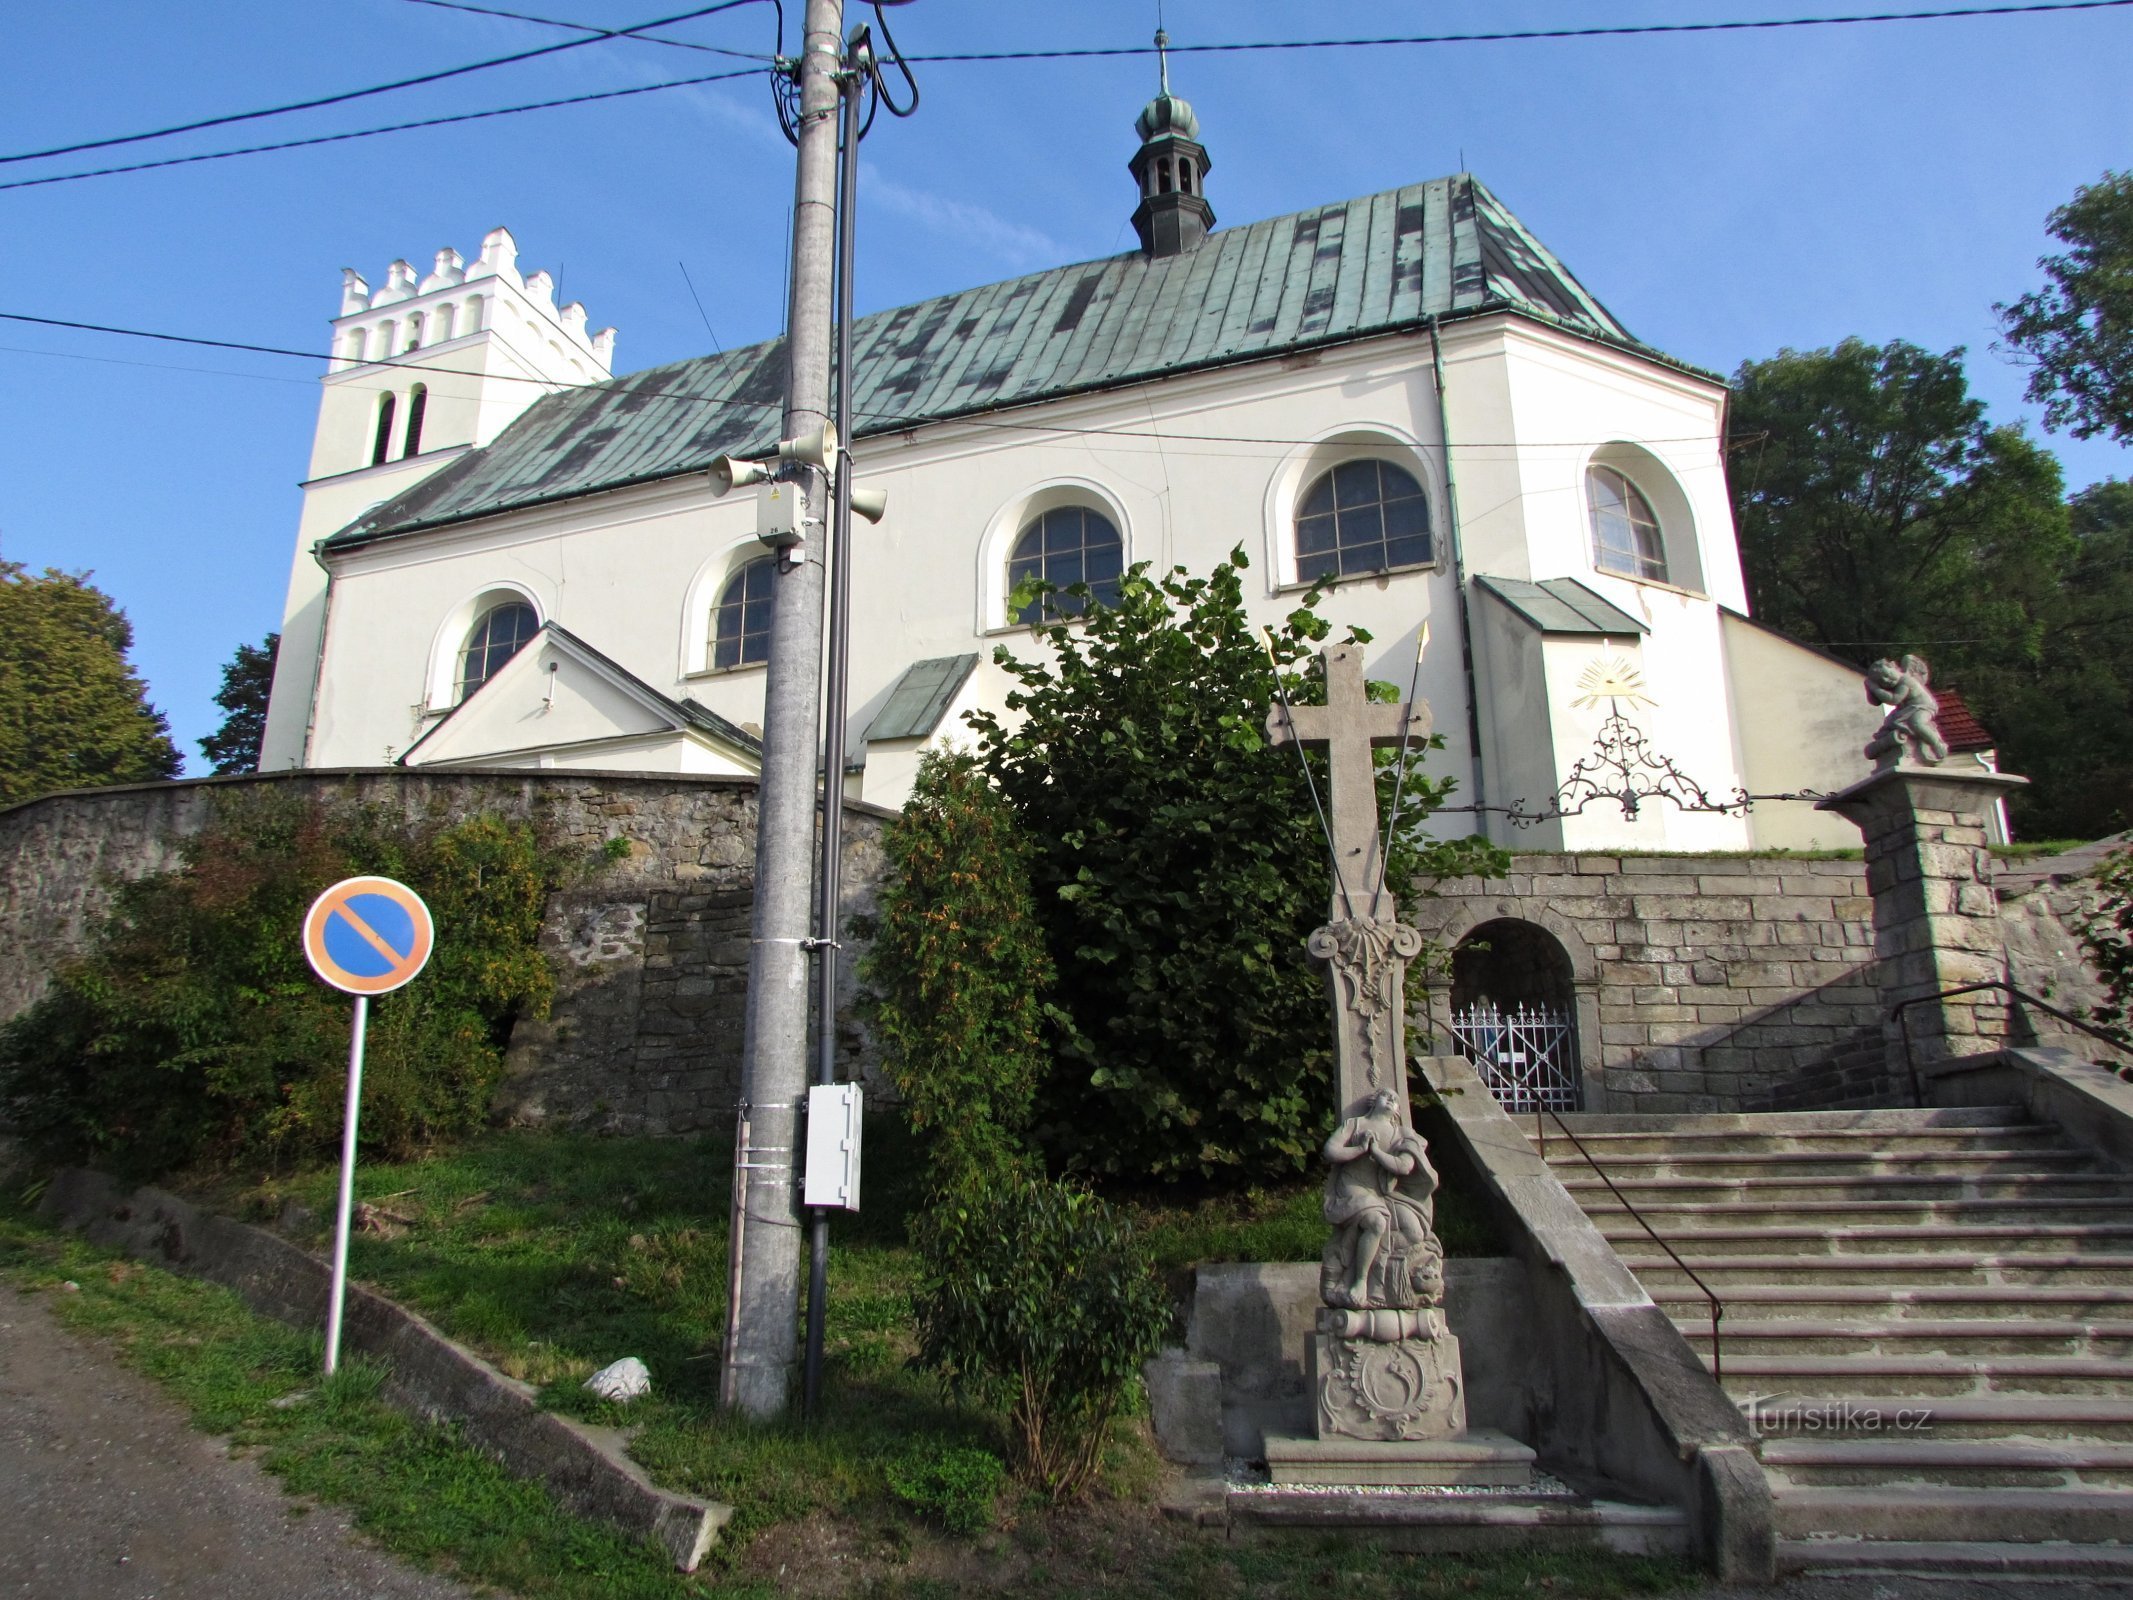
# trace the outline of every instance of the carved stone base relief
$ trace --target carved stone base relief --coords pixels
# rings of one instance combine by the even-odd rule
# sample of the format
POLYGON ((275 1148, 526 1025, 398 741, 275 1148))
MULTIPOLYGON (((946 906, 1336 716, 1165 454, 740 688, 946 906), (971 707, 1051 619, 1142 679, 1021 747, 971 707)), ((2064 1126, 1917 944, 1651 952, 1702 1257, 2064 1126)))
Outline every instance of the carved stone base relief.
POLYGON ((1436 1337, 1381 1341, 1320 1331, 1312 1339, 1318 1405, 1317 1432, 1320 1439, 1346 1438, 1370 1441, 1411 1441, 1450 1438, 1466 1432, 1466 1411, 1458 1340, 1441 1330, 1436 1337))

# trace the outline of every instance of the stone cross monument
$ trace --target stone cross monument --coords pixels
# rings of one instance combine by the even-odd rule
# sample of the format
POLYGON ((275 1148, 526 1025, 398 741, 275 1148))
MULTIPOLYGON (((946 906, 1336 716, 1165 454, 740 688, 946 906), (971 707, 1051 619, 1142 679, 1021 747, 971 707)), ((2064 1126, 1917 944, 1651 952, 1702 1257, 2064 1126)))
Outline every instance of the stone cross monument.
POLYGON ((1385 886, 1373 747, 1425 744, 1433 724, 1426 704, 1391 705, 1368 700, 1360 647, 1348 643, 1322 651, 1328 702, 1322 707, 1273 707, 1266 722, 1271 742, 1323 745, 1330 760, 1329 830, 1335 878, 1328 921, 1310 935, 1306 949, 1326 966, 1337 1048, 1338 1127, 1323 1149, 1329 1164, 1323 1213, 1333 1230, 1321 1263, 1320 1305, 1306 1363, 1317 1404, 1315 1439, 1267 1437, 1268 1460, 1276 1482, 1367 1483, 1526 1482, 1533 1453, 1501 1436, 1468 1436, 1459 1344, 1445 1326, 1443 1252, 1432 1227, 1436 1173, 1411 1119, 1404 1062, 1405 966, 1423 947, 1420 933, 1399 921, 1395 895, 1385 886))

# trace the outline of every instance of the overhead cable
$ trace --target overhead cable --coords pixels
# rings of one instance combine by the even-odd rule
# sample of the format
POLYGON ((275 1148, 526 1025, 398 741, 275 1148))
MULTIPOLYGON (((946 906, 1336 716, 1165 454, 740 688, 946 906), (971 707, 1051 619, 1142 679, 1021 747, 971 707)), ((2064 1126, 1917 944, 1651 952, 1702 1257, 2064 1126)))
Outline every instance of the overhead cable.
POLYGON ((557 54, 609 39, 633 36, 647 29, 666 26, 731 10, 757 0, 720 0, 716 3, 618 30, 599 30, 588 36, 382 84, 286 104, 211 117, 168 127, 0 156, 1 165, 147 141, 210 128, 334 105, 449 79, 505 65, 557 54))
POLYGON ((639 29, 620 32, 585 24, 499 8, 468 3, 464 0, 408 0, 408 2, 440 9, 505 19, 583 34, 604 37, 626 37, 657 45, 767 63, 774 57, 762 53, 738 51, 728 48, 652 34, 639 29))
POLYGON ((717 83, 758 75, 762 68, 749 68, 685 79, 584 94, 501 108, 433 117, 391 125, 177 157, 171 157, 104 168, 0 183, 0 191, 27 188, 227 159, 243 156, 363 139, 382 135, 653 93, 674 88, 717 83))
MULTIPOLYGON (((1449 34, 1404 35, 1335 39, 1167 44, 1169 54, 1205 54, 1558 40, 1657 35, 1760 31, 2098 10, 2133 6, 2133 0, 2038 0, 2034 3, 1881 13, 1722 21, 1607 25, 1449 34)), ((940 63, 1140 57, 1158 53, 1154 45, 944 53, 908 56, 912 63, 940 63)))
MULTIPOLYGON (((914 417, 898 412, 857 412, 875 425, 875 435, 939 426, 1093 437, 1148 438, 1170 443, 1214 443, 1292 447, 1324 444, 1323 438, 1289 438, 1188 432, 1183 430, 1089 427, 1031 421, 995 420, 969 415, 914 417)), ((575 383, 517 374, 442 367, 406 357, 363 361, 362 367, 405 368, 429 376, 465 376, 481 380, 530 383, 552 392, 612 387, 621 395, 768 413, 782 411, 781 404, 630 385, 627 377, 575 383)), ((0 311, 0 321, 323 362, 342 359, 316 351, 153 331, 0 311)), ((1611 440, 1571 441, 1461 441, 1455 448, 1588 448, 1611 440)), ((1713 437, 1709 433, 1643 439, 1646 444, 1701 443, 1713 437)), ((65 356, 67 352, 21 352, 65 356)))

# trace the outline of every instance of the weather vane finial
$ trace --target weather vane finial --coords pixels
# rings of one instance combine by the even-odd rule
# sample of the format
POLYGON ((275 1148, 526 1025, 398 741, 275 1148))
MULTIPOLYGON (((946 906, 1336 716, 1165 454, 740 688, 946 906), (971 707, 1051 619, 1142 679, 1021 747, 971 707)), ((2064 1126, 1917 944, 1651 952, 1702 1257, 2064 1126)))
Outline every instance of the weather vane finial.
POLYGON ((1166 95, 1170 92, 1168 77, 1167 51, 1170 41, 1167 32, 1160 24, 1154 38, 1159 57, 1160 91, 1166 95))

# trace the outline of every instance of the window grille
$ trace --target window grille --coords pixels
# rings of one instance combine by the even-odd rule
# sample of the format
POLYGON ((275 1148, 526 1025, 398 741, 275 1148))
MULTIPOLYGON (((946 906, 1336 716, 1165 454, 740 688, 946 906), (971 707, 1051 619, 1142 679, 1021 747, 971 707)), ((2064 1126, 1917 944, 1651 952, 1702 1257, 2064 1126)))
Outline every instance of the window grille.
POLYGON ((1661 527, 1645 495, 1614 467, 1592 467, 1587 475, 1596 567, 1633 578, 1667 581, 1668 571, 1661 527))
POLYGON ((713 618, 711 653, 712 666, 718 670, 768 661, 774 594, 775 557, 752 560, 729 579, 713 618))
POLYGON ((476 624, 461 655, 458 696, 461 701, 482 686, 532 638, 540 624, 533 607, 523 602, 511 602, 491 608, 476 624))
POLYGON ((1042 579, 1059 591, 1084 583, 1090 591, 1088 599, 1056 592, 1018 608, 1014 621, 1027 624, 1082 614, 1087 605, 1115 606, 1123 563, 1122 539, 1116 527, 1102 514, 1078 505, 1049 509, 1022 529, 1008 566, 1007 580, 1010 593, 1027 578, 1042 579))
POLYGON ((1300 580, 1309 581, 1430 563, 1435 558, 1428 500, 1416 478, 1397 465, 1380 459, 1344 462, 1315 480, 1299 502, 1296 524, 1297 573, 1300 580))

